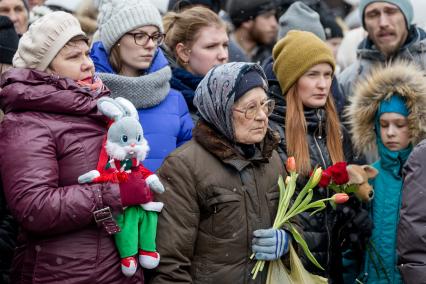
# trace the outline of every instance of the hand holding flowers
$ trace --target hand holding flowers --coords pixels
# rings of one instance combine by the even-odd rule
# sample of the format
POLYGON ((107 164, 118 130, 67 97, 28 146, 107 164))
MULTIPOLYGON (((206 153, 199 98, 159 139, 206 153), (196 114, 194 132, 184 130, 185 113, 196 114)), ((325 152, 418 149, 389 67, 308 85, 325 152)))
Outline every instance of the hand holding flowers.
MULTIPOLYGON (((293 203, 291 204, 295 193, 298 174, 296 172, 296 163, 294 157, 289 157, 286 164, 287 169, 290 174, 286 179, 286 184, 281 176, 278 178, 278 183, 280 194, 277 214, 272 229, 281 229, 285 228, 295 241, 299 244, 310 261, 321 269, 323 269, 309 250, 307 244, 292 222, 294 217, 299 214, 308 210, 315 210, 310 214, 312 215, 326 208, 325 201, 332 201, 336 203, 342 203, 348 201, 348 196, 344 193, 336 194, 331 197, 311 202, 313 197, 313 189, 320 182, 322 175, 322 170, 320 167, 316 167, 307 183, 299 193, 293 203)), ((262 271, 265 264, 265 260, 258 260, 252 271, 253 279, 255 279, 259 271, 262 271)), ((250 257, 254 259, 254 254, 250 257)))

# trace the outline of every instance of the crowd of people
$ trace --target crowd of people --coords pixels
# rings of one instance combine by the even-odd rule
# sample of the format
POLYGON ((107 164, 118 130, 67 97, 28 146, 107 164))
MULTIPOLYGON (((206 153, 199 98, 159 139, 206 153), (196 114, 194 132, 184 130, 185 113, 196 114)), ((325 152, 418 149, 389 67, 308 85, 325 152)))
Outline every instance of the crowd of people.
MULTIPOLYGON (((121 0, 61 1, 0 0, 0 283, 266 283, 268 268, 252 279, 252 270, 257 260, 281 260, 288 265, 290 242, 294 246, 307 272, 327 278, 328 283, 426 283, 426 212, 423 207, 425 177, 426 135, 426 34, 419 0, 350 0, 338 1, 238 0, 194 1, 121 0), (115 182, 79 183, 79 176, 101 166, 103 147, 109 148, 106 136, 112 122, 100 112, 99 102, 108 97, 128 101, 134 106, 150 151, 142 162, 149 172, 157 174, 166 192, 149 197, 165 205, 158 215, 155 245, 145 246, 139 242, 137 255, 156 260, 152 268, 138 264, 134 253, 119 252, 113 240, 118 230, 117 219, 128 206, 139 206, 148 198, 146 190, 149 181, 137 176, 115 182), (320 213, 304 212, 295 218, 297 227, 321 269, 312 263, 287 228, 273 228, 279 200, 278 178, 289 174, 284 166, 289 157, 295 157, 298 176, 296 193, 303 188, 315 167, 327 168, 339 162, 361 165, 372 164, 374 196, 368 204, 351 195, 346 203, 335 206, 330 203, 320 213)), ((332 197, 333 189, 319 184, 313 191, 313 201, 332 197)), ((125 144, 130 137, 123 135, 118 139, 125 144)), ((114 108, 104 108, 115 117, 114 108)))

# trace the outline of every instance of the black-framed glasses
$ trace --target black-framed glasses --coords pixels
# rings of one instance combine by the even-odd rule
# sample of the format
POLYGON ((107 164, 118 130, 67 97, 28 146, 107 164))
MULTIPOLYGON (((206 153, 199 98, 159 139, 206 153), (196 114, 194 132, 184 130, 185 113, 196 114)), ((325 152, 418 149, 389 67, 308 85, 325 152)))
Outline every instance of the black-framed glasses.
POLYGON ((143 32, 139 32, 135 33, 126 33, 133 36, 134 38, 135 44, 140 46, 144 46, 150 41, 148 40, 152 40, 157 46, 162 44, 163 41, 165 36, 164 34, 158 32, 151 35, 148 34, 143 32))
POLYGON ((274 109, 275 105, 275 101, 271 99, 270 99, 261 104, 260 106, 258 103, 252 102, 248 103, 248 105, 242 109, 234 108, 232 109, 235 111, 239 112, 244 113, 246 119, 253 119, 258 113, 260 109, 269 117, 272 113, 274 109))

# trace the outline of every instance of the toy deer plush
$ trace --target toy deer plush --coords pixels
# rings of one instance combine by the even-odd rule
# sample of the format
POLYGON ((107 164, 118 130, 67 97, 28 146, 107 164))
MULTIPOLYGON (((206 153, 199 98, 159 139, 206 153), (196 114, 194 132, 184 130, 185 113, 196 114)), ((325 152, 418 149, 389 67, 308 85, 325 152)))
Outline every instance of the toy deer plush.
POLYGON ((163 203, 153 201, 153 191, 160 193, 164 192, 164 188, 157 176, 144 167, 141 162, 146 158, 149 147, 143 136, 143 130, 138 118, 137 111, 131 102, 123 98, 100 98, 97 103, 99 111, 113 121, 108 130, 106 142, 102 150, 97 170, 90 171, 78 178, 79 183, 99 183, 108 182, 123 183, 120 187, 121 196, 127 192, 122 189, 127 181, 138 175, 142 176, 140 185, 146 195, 144 203, 139 206, 129 206, 124 209, 124 213, 115 218, 122 231, 114 235, 116 245, 120 254, 122 272, 127 276, 131 276, 137 271, 137 261, 134 255, 139 254, 139 262, 142 267, 150 269, 154 268, 159 264, 160 256, 156 250, 155 242, 157 226, 158 214, 162 209, 163 203))
POLYGON ((358 185, 357 189, 354 193, 356 197, 360 200, 364 202, 369 202, 374 196, 374 190, 372 186, 368 182, 368 180, 377 176, 378 172, 374 167, 367 165, 357 165, 351 164, 346 167, 347 173, 348 171, 349 180, 348 184, 354 184, 358 185))

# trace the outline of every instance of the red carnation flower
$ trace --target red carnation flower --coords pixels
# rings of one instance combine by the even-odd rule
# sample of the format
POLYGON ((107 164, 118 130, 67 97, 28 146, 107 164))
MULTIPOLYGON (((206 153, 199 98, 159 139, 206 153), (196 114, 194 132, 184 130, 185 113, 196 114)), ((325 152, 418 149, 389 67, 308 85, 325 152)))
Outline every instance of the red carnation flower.
POLYGON ((331 178, 334 183, 338 185, 341 185, 346 184, 349 180, 349 178, 348 173, 346 169, 347 163, 345 162, 339 162, 334 165, 328 168, 330 171, 331 178))

